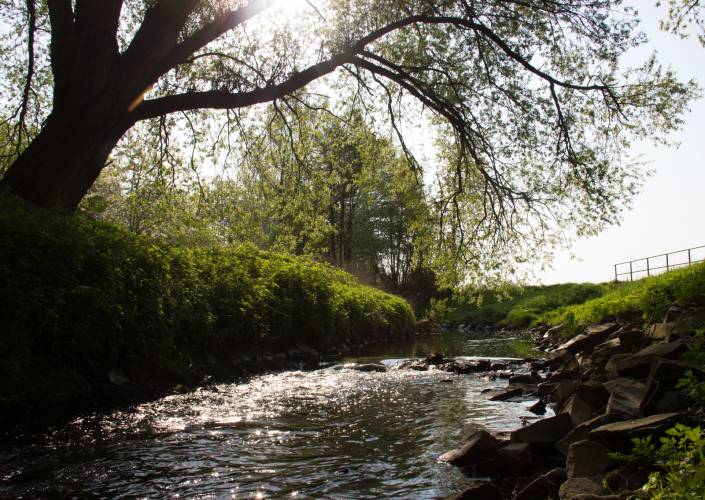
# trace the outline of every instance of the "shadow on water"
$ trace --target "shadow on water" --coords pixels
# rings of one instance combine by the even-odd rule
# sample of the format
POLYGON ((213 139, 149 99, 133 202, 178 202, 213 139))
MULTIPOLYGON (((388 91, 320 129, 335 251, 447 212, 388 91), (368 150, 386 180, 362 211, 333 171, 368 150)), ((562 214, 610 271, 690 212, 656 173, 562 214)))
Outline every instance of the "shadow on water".
MULTIPOLYGON (((526 410, 532 401, 490 402, 479 395, 482 389, 502 386, 507 382, 487 380, 480 375, 453 375, 435 370, 424 372, 394 370, 383 373, 365 373, 333 367, 309 372, 294 371, 262 375, 240 384, 222 384, 168 397, 105 416, 88 416, 47 432, 39 441, 0 450, 0 497, 163 498, 181 497, 240 498, 431 498, 456 493, 470 482, 457 468, 437 462, 437 456, 454 447, 478 424, 495 430, 515 429, 523 418, 534 417, 526 410)), ((514 338, 482 339, 454 333, 371 350, 360 355, 364 360, 420 356, 432 352, 470 356, 516 357, 522 353, 514 338)))

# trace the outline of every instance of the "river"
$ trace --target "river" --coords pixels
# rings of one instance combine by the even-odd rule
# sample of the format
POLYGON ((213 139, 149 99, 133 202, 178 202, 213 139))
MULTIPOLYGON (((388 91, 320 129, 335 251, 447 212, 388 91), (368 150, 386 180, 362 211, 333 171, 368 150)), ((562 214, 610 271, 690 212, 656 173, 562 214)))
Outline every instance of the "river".
MULTIPOLYGON (((456 375, 438 371, 390 370, 386 373, 360 372, 339 366, 310 371, 290 371, 256 376, 242 383, 218 384, 185 394, 174 395, 106 415, 87 415, 0 449, 0 497, 51 498, 438 498, 459 492, 471 481, 455 467, 436 461, 439 455, 455 447, 478 424, 493 430, 510 430, 520 426, 522 419, 536 419, 527 409, 533 401, 490 402, 479 391, 506 385, 506 380, 490 380, 484 374, 456 375)), ((403 343, 372 347, 343 359, 341 363, 381 361, 392 367, 398 360, 442 351, 446 356, 512 358, 533 354, 528 341, 497 334, 492 336, 451 332, 440 336, 422 337, 403 343)))

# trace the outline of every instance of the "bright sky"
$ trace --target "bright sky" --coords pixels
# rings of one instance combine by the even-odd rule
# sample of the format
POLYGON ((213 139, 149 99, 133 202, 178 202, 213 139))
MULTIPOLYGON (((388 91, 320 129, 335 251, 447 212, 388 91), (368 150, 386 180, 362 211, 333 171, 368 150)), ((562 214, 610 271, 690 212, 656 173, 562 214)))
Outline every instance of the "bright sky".
MULTIPOLYGON (((570 252, 559 252, 553 264, 554 270, 538 273, 538 278, 545 284, 564 282, 603 282, 614 278, 614 264, 621 262, 691 247, 705 245, 705 97, 691 104, 691 111, 685 118, 685 127, 672 137, 681 144, 678 148, 656 147, 650 144, 634 145, 632 155, 640 156, 655 173, 644 185, 642 193, 634 200, 632 210, 626 214, 620 226, 613 226, 596 237, 578 240, 570 252)), ((656 50, 660 61, 671 66, 683 80, 693 78, 705 89, 705 49, 693 38, 682 40, 675 36, 658 31, 658 21, 664 12, 653 7, 654 1, 632 0, 627 2, 638 7, 643 21, 642 28, 650 37, 650 46, 635 54, 642 60, 652 51, 656 50)), ((701 249, 697 256, 704 259, 705 253, 701 249)))

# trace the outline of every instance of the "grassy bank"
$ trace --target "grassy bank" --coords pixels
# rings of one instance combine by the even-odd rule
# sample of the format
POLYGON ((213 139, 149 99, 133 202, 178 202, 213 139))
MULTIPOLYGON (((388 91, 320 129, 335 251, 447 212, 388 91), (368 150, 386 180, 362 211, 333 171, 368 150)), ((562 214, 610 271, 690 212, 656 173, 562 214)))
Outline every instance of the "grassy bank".
POLYGON ((661 321, 668 307, 675 302, 693 305, 705 305, 705 263, 672 271, 661 275, 623 284, 608 291, 601 296, 578 304, 561 307, 544 313, 538 317, 536 321, 555 325, 562 323, 567 326, 564 330, 567 336, 573 335, 589 325, 611 317, 640 315, 645 321, 661 321))
POLYGON ((405 334, 412 330, 415 318, 409 305, 400 298, 359 284, 352 276, 320 263, 260 251, 250 246, 207 248, 180 248, 135 235, 80 215, 70 216, 30 208, 8 195, 0 195, 0 406, 0 412, 61 411, 69 407, 91 407, 105 401, 116 389, 107 376, 111 370, 119 370, 135 385, 158 386, 191 374, 197 366, 229 362, 236 354, 252 350, 280 351, 300 343, 318 349, 405 334))
POLYGON ((445 320, 456 324, 485 325, 497 325, 515 328, 527 327, 538 320, 544 313, 566 305, 582 303, 590 299, 599 297, 614 287, 614 284, 597 284, 587 283, 577 284, 570 283, 548 286, 530 286, 524 287, 510 286, 501 290, 469 290, 461 296, 447 300, 442 307, 445 307, 444 316, 445 320))

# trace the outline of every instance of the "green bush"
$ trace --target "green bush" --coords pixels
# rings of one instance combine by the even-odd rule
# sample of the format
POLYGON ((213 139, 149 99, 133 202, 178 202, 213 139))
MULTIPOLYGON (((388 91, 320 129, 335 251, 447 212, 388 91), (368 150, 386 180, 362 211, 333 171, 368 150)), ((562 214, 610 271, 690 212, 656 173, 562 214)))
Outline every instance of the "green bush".
POLYGON ((252 246, 201 248, 181 248, 129 233, 117 227, 95 221, 83 215, 67 215, 29 208, 16 198, 2 194, 0 202, 0 410, 23 404, 46 407, 48 401, 63 402, 73 399, 100 400, 108 382, 107 372, 119 368, 134 382, 150 383, 188 372, 193 365, 213 356, 227 363, 232 356, 249 349, 276 350, 302 343, 318 348, 401 335, 411 331, 415 322, 412 308, 403 299, 360 284, 350 275, 315 261, 260 251, 252 246))

